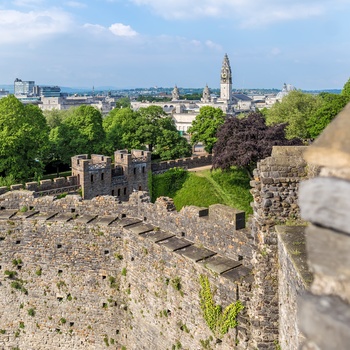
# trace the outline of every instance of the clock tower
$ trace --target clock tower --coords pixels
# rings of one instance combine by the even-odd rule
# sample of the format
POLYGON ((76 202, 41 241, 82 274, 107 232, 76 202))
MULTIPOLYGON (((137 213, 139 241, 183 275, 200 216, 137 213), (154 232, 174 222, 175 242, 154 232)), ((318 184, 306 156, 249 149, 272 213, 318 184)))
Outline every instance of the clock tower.
POLYGON ((231 104, 232 102, 232 76, 230 64, 227 54, 225 54, 221 70, 220 91, 220 100, 227 103, 227 104, 231 104))

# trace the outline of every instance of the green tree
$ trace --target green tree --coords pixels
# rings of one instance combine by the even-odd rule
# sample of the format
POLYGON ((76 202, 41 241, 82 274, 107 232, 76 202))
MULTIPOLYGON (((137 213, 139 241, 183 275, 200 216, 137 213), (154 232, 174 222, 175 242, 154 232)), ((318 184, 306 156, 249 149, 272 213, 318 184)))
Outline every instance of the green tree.
POLYGON ((321 101, 316 96, 298 91, 291 91, 288 95, 283 98, 281 102, 276 102, 266 113, 266 125, 274 125, 282 123, 287 123, 286 132, 286 137, 289 139, 298 138, 306 140, 310 138, 308 127, 308 120, 312 114, 316 112, 321 105, 321 101))
POLYGON ((0 100, 0 174, 5 177, 12 176, 17 180, 26 180, 31 177, 36 177, 41 175, 43 170, 43 160, 48 149, 48 127, 42 112, 37 106, 31 105, 24 106, 21 102, 12 95, 11 95, 0 100))
POLYGON ((200 109, 200 112, 192 123, 192 126, 188 129, 188 133, 191 134, 191 145, 195 144, 202 141, 205 145, 205 150, 210 154, 217 140, 216 134, 219 127, 223 124, 225 120, 223 112, 220 108, 216 108, 209 106, 205 106, 200 109))
POLYGON ((59 113, 59 117, 54 119, 55 121, 50 125, 54 126, 50 131, 49 135, 50 145, 50 152, 46 162, 56 167, 58 172, 61 165, 69 165, 71 161, 71 157, 78 154, 89 154, 100 153, 103 149, 105 145, 105 133, 102 124, 102 116, 99 110, 91 106, 85 105, 76 108, 72 108, 63 113, 59 113))
POLYGON ((316 138, 324 129, 336 116, 345 106, 348 101, 347 97, 343 95, 332 94, 328 93, 321 93, 318 97, 321 102, 321 106, 308 118, 306 124, 310 138, 316 138))
POLYGON ((342 91, 341 90, 341 95, 345 97, 347 100, 347 102, 350 101, 350 78, 344 85, 342 91))
POLYGON ((134 111, 129 108, 125 108, 118 110, 112 110, 103 122, 103 126, 106 133, 106 143, 105 148, 110 155, 116 148, 139 149, 143 149, 147 148, 152 151, 154 156, 158 156, 163 159, 170 159, 191 155, 190 147, 185 139, 180 136, 176 129, 174 122, 171 117, 164 113, 161 107, 157 106, 151 106, 146 108, 142 108, 138 111, 134 111))
POLYGON ((99 153, 104 145, 105 139, 105 133, 102 124, 102 116, 100 110, 88 105, 83 105, 74 109, 73 109, 71 114, 64 119, 63 124, 68 127, 66 130, 66 137, 69 144, 70 152, 71 156, 84 153, 88 154, 99 153))
POLYGON ((130 108, 131 105, 129 97, 123 97, 119 99, 116 102, 116 107, 117 109, 124 108, 130 108))

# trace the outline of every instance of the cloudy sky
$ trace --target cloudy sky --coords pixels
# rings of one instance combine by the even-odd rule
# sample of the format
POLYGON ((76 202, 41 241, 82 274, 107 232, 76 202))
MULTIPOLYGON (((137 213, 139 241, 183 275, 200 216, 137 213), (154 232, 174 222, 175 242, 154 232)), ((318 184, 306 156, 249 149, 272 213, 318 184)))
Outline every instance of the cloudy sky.
POLYGON ((160 86, 165 87, 202 87, 206 84, 213 88, 219 87, 219 76, 224 53, 229 55, 233 76, 233 88, 282 88, 284 81, 302 89, 316 89, 341 88, 350 77, 350 0, 88 0, 84 1, 48 0, 0 0, 0 84, 12 84, 15 78, 34 80, 38 84, 50 84, 73 87, 112 86, 119 88, 160 86))

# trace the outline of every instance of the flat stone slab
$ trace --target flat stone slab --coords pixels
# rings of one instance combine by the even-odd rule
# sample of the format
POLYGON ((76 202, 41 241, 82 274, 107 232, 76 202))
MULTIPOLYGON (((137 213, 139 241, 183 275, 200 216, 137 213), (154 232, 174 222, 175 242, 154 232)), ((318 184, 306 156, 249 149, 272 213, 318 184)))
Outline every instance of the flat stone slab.
POLYGON ((187 247, 193 244, 193 243, 185 239, 179 238, 175 236, 174 235, 173 237, 163 240, 157 243, 158 244, 162 246, 164 246, 168 249, 172 251, 175 251, 179 249, 187 247))
POLYGON ((25 219, 30 218, 30 217, 35 215, 39 213, 39 211, 29 210, 31 211, 23 212, 17 212, 16 217, 22 218, 25 219))
POLYGON ((103 226, 107 226, 114 222, 114 221, 118 219, 118 217, 116 216, 107 215, 105 216, 100 216, 96 219, 95 223, 103 226))
POLYGON ((123 219, 119 220, 119 224, 123 227, 125 227, 138 223, 142 222, 141 220, 134 218, 121 218, 123 219))
POLYGON ((0 219, 9 219, 13 216, 18 212, 18 210, 4 209, 2 210, 0 210, 0 219))
POLYGON ((176 253, 180 254, 194 261, 195 262, 197 262, 210 257, 216 254, 216 253, 208 249, 192 245, 176 251, 176 253))
POLYGON ((140 223, 141 224, 137 224, 126 227, 126 229, 130 230, 131 231, 136 234, 142 234, 147 232, 152 231, 154 230, 154 226, 150 224, 146 224, 140 223))
POLYGON ((241 265, 242 265, 241 262, 226 258, 216 255, 214 256, 209 258, 205 260, 198 262, 201 264, 212 271, 221 275, 222 274, 228 271, 241 265))
POLYGON ((241 265, 228 271, 223 273, 222 276, 232 281, 236 281, 246 277, 250 275, 251 271, 250 269, 242 265, 241 265))
POLYGON ((54 217, 54 216, 58 214, 58 212, 53 212, 45 213, 39 212, 39 214, 37 215, 32 216, 27 219, 32 220, 45 220, 45 221, 50 219, 54 217))
POLYGON ((79 216, 75 219, 74 220, 75 222, 80 223, 87 224, 91 222, 98 217, 95 215, 89 215, 83 214, 85 215, 79 216))
POLYGON ((52 217, 48 219, 48 221, 61 222, 67 222, 73 219, 73 214, 71 213, 59 213, 59 214, 52 217))
POLYGON ((149 239, 153 241, 155 243, 174 237, 174 234, 168 233, 170 232, 160 231, 151 231, 140 235, 140 237, 149 239))

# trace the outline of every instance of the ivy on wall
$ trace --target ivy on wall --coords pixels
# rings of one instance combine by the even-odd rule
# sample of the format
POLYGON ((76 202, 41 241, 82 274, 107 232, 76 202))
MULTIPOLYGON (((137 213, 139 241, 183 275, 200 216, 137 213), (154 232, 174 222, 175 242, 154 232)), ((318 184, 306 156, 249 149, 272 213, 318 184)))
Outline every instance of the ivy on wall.
POLYGON ((234 328, 238 325, 237 318, 238 313, 243 310, 244 306, 242 304, 239 300, 230 304, 223 311, 221 305, 215 304, 212 291, 210 287, 209 278, 201 274, 199 280, 201 286, 200 293, 199 291, 200 304, 203 314, 203 316, 208 326, 215 336, 219 337, 226 334, 230 328, 234 328))

